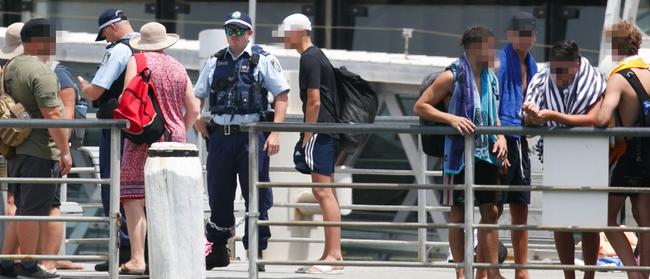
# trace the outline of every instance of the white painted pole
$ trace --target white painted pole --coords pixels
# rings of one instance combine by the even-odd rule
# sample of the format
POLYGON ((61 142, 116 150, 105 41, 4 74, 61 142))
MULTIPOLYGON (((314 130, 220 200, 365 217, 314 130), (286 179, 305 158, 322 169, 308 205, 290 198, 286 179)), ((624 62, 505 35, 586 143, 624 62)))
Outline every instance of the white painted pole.
POLYGON ((160 279, 193 278, 206 278, 205 259, 205 243, 203 231, 203 207, 198 205, 203 205, 203 175, 196 145, 171 142, 154 143, 148 151, 148 156, 145 166, 145 199, 147 211, 147 220, 149 255, 150 277, 160 279))

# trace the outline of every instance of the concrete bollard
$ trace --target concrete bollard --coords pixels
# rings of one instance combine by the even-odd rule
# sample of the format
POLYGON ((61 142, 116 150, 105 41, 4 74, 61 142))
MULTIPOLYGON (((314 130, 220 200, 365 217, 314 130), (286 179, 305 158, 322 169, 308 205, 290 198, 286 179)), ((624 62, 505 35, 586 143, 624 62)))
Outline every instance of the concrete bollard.
POLYGON ((205 247, 203 212, 203 183, 201 165, 198 155, 198 151, 195 145, 171 142, 153 143, 148 152, 148 158, 145 165, 145 199, 147 211, 147 230, 148 238, 150 278, 162 279, 193 278, 206 278, 204 251, 205 247))

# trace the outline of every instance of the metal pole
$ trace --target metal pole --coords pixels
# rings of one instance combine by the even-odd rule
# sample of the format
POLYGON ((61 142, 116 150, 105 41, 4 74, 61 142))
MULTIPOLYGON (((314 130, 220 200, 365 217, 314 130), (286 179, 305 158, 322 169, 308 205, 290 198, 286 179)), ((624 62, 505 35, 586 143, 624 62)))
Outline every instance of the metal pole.
POLYGON ((331 49, 333 44, 332 43, 332 30, 334 13, 333 12, 333 0, 325 0, 325 21, 324 19, 325 27, 325 48, 331 49))
MULTIPOLYGON (((65 237, 67 235, 66 228, 67 225, 66 222, 63 222, 62 235, 64 236, 61 240, 61 243, 59 251, 59 255, 65 255, 66 253, 66 244, 65 237)), ((67 183, 62 183, 60 186, 60 203, 63 203, 62 204, 67 202, 67 183)), ((61 177, 63 178, 67 178, 67 175, 63 176, 61 177)))
POLYGON ((249 193, 248 222, 249 227, 248 238, 249 243, 248 247, 249 267, 249 279, 258 279, 258 272, 257 267, 259 243, 258 242, 258 219, 259 215, 258 208, 258 189, 257 185, 258 179, 258 159, 259 155, 258 146, 258 131, 253 127, 249 132, 249 175, 248 179, 249 193))
POLYGON ((249 16, 250 16, 253 28, 252 27, 253 33, 250 37, 250 41, 251 43, 255 43, 255 34, 257 31, 255 27, 256 25, 256 7, 257 1, 255 0, 249 0, 248 2, 249 4, 248 11, 249 16))
POLYGON ((109 278, 114 279, 119 278, 118 262, 119 256, 119 240, 118 236, 120 225, 120 159, 120 146, 121 142, 120 129, 116 126, 111 127, 110 144, 110 205, 109 240, 109 278))
MULTIPOLYGON (((419 184, 423 184, 427 183, 426 171, 427 169, 427 155, 423 152, 423 148, 422 144, 421 135, 418 135, 418 142, 419 164, 417 174, 417 181, 419 184)), ((417 248, 418 254, 418 258, 420 262, 425 263, 428 261, 426 244, 427 240, 427 228, 419 228, 418 231, 418 243, 417 248)), ((426 207, 427 203, 426 196, 426 189, 420 189, 417 194, 418 208, 418 223, 423 224, 427 224, 427 216, 426 207)))
POLYGON ((473 272, 474 254, 474 237, 473 228, 474 210, 473 212, 474 204, 474 195, 472 187, 474 183, 474 135, 466 135, 465 138, 464 154, 465 162, 464 166, 465 176, 465 208, 464 212, 465 220, 465 246, 464 263, 465 261, 464 272, 465 278, 474 278, 473 272))

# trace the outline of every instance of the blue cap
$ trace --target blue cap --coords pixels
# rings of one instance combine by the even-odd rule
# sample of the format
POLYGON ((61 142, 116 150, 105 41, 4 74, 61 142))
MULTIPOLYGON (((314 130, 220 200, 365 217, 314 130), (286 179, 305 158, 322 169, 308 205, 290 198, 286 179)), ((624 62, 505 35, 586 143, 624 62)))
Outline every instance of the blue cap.
POLYGON ((512 17, 509 25, 508 29, 514 31, 536 31, 536 21, 533 15, 529 12, 519 11, 512 17))
POLYGON ((107 9, 99 16, 98 21, 98 34, 95 41, 101 41, 106 39, 102 34, 103 29, 110 25, 127 19, 127 17, 123 14, 122 10, 114 9, 107 9))
POLYGON ((234 25, 247 30, 252 30, 252 21, 249 15, 243 12, 238 11, 234 11, 228 15, 224 23, 224 26, 230 25, 234 25))

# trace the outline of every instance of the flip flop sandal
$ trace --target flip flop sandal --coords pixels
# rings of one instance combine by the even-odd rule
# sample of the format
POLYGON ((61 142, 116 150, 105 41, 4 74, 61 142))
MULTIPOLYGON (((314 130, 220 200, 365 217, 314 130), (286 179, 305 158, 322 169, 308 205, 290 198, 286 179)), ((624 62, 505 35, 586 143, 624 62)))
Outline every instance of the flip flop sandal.
POLYGON ((311 266, 305 266, 301 267, 295 271, 295 273, 299 273, 303 274, 306 273, 306 269, 307 271, 310 267, 311 269, 311 266))
POLYGON ((344 269, 340 268, 336 268, 336 270, 333 266, 327 265, 315 265, 306 269, 304 273, 309 274, 313 274, 334 275, 342 275, 344 271, 344 269))
POLYGON ((141 275, 139 276, 145 275, 145 270, 141 271, 137 271, 131 270, 124 264, 122 264, 119 268, 119 274, 122 275, 141 275))

